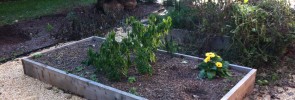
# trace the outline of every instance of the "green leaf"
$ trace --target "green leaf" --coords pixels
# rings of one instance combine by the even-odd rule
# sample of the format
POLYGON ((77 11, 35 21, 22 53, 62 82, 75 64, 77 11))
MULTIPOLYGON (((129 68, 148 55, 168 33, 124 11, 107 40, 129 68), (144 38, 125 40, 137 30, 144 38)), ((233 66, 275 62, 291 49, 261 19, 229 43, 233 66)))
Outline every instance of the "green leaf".
POLYGON ((217 67, 215 66, 214 65, 211 69, 211 70, 216 71, 217 71, 217 67))
POLYGON ((228 61, 224 61, 223 64, 223 68, 226 68, 226 70, 229 66, 229 62, 228 61))
POLYGON ((205 70, 201 70, 199 74, 200 79, 201 78, 205 78, 206 75, 205 70))
POLYGON ((225 71, 226 75, 228 76, 232 76, 232 75, 229 71, 225 71))
POLYGON ((214 71, 209 71, 208 73, 207 71, 207 76, 209 79, 213 79, 216 75, 216 72, 214 71))

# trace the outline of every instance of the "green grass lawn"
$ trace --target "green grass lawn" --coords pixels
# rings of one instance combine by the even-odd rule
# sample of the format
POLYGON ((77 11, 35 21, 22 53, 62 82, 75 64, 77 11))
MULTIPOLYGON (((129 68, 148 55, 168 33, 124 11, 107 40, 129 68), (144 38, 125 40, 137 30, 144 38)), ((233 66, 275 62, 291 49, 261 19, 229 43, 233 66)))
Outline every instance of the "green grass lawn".
POLYGON ((20 21, 21 20, 31 19, 46 15, 54 14, 59 11, 61 10, 68 9, 72 8, 76 6, 87 5, 92 4, 96 2, 96 0, 13 0, 15 1, 1 2, 0 3, 0 25, 11 24, 15 23, 16 20, 20 21))

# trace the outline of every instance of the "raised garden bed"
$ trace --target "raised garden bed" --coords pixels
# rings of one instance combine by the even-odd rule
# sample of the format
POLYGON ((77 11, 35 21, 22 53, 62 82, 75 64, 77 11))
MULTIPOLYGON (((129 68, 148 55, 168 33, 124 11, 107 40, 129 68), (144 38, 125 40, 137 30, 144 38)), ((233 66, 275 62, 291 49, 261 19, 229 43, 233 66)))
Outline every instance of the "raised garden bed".
POLYGON ((50 50, 38 53, 38 54, 23 58, 22 61, 25 74, 34 78, 36 78, 44 82, 55 86, 59 88, 77 95, 79 95, 88 99, 110 100, 117 99, 129 100, 136 99, 211 99, 241 99, 252 90, 255 82, 256 69, 253 69, 236 65, 231 65, 230 70, 233 74, 232 78, 227 79, 225 78, 219 78, 211 80, 197 78, 199 71, 195 68, 198 63, 202 61, 202 58, 176 53, 172 55, 167 54, 164 50, 160 50, 156 53, 157 59, 156 63, 152 64, 154 72, 155 73, 151 76, 135 74, 136 70, 131 68, 129 75, 136 77, 136 83, 129 83, 126 78, 119 82, 109 82, 105 76, 95 71, 95 67, 81 64, 87 57, 87 50, 91 48, 98 50, 101 44, 104 40, 104 38, 96 37, 92 37, 75 42, 50 50), (127 92, 134 87, 136 88, 137 95, 135 95, 127 92))

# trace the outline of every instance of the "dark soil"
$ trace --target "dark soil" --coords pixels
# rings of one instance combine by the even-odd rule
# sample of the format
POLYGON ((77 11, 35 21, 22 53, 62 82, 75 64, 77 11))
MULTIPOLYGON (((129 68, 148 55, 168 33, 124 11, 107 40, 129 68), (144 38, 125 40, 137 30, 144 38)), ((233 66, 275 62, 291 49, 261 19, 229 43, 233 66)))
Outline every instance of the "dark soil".
POLYGON ((192 68, 197 65, 198 61, 181 58, 162 53, 157 53, 157 59, 156 63, 152 64, 154 72, 152 76, 142 75, 136 73, 134 67, 131 68, 129 75, 136 77, 136 83, 128 83, 127 78, 123 78, 121 82, 114 82, 108 81, 104 75, 99 73, 95 73, 95 68, 92 66, 86 66, 80 63, 87 59, 87 51, 90 47, 98 50, 101 44, 101 41, 96 41, 92 40, 86 42, 80 43, 50 52, 45 53, 40 57, 32 58, 37 61, 56 68, 61 69, 86 78, 98 81, 100 83, 108 85, 119 89, 127 92, 133 87, 135 87, 138 95, 145 97, 152 100, 180 100, 203 99, 213 99, 211 100, 219 99, 229 91, 244 75, 244 73, 237 72, 232 70, 231 71, 233 75, 231 79, 219 78, 212 80, 202 79, 198 79, 197 76, 199 71, 192 68), (98 77, 94 79, 92 76, 94 75, 98 77), (187 63, 180 63, 184 61, 187 61, 187 63), (77 69, 82 68, 82 71, 77 69))
POLYGON ((21 30, 16 29, 15 27, 9 26, 2 26, 4 27, 0 27, 0 40, 3 40, 1 41, 0 41, 0 45, 11 44, 15 44, 26 41, 26 40, 30 40, 31 39, 30 36, 27 35, 22 33, 17 33, 21 30), (17 37, 19 38, 14 38, 17 37))
MULTIPOLYGON (((54 45, 61 42, 68 41, 76 40, 94 35, 98 35, 102 36, 104 35, 115 27, 121 24, 117 24, 122 20, 128 16, 135 16, 139 18, 143 18, 149 14, 160 9, 160 5, 156 4, 139 4, 134 10, 121 12, 125 17, 115 17, 110 15, 106 15, 100 12, 96 11, 94 5, 88 6, 78 7, 72 10, 63 11, 59 11, 58 14, 52 15, 48 15, 33 19, 17 22, 15 24, 11 25, 0 26, 0 63, 8 60, 12 58, 17 57, 42 48, 54 45), (68 24, 71 23, 68 19, 68 14, 75 12, 80 19, 82 23, 77 24, 69 26, 68 24), (94 18, 96 25, 91 31, 90 26, 89 21, 85 21, 83 20, 87 20, 94 18), (73 30, 72 27, 80 27, 81 30, 73 30), (74 31, 74 33, 65 33, 61 31, 74 31), (52 26, 51 30, 49 26, 52 26)), ((90 20, 90 23, 94 21, 90 20)))
MULTIPOLYGON (((44 17, 30 21, 21 22, 13 25, 9 25, 1 26, 0 29, 0 62, 6 59, 15 57, 19 55, 45 47, 58 43, 58 39, 53 38, 46 29, 47 22, 51 24, 55 27, 59 27, 59 21, 64 17, 61 15, 55 15, 57 16, 44 17)), ((56 29, 52 30, 56 32, 56 29)))

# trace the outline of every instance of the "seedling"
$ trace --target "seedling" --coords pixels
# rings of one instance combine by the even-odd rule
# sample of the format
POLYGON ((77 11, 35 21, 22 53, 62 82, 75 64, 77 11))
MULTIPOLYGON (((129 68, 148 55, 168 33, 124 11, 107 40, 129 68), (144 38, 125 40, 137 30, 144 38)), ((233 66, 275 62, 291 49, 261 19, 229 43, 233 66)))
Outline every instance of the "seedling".
POLYGON ((50 32, 55 28, 49 23, 47 23, 46 29, 49 33, 50 32))
POLYGON ((42 54, 38 53, 36 54, 34 54, 33 57, 34 59, 42 57, 42 54))
POLYGON ((90 77, 90 79, 97 82, 98 80, 97 81, 97 76, 94 74, 93 73, 90 77))
POLYGON ((82 71, 83 69, 84 71, 84 67, 80 66, 76 67, 75 66, 75 71, 78 72, 82 71))
POLYGON ((68 74, 72 72, 72 71, 67 69, 63 71, 67 72, 65 73, 68 74))
POLYGON ((279 75, 277 73, 273 73, 271 76, 271 80, 274 81, 278 80, 279 79, 279 75))
POLYGON ((129 77, 128 80, 129 83, 134 83, 136 80, 136 78, 134 77, 129 77))
POLYGON ((4 61, 6 59, 4 58, 0 58, 0 62, 4 61))
POLYGON ((268 85, 268 81, 266 80, 257 80, 258 85, 268 85))
POLYGON ((135 87, 131 87, 129 90, 129 92, 135 95, 138 95, 137 90, 137 88, 135 87))

